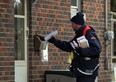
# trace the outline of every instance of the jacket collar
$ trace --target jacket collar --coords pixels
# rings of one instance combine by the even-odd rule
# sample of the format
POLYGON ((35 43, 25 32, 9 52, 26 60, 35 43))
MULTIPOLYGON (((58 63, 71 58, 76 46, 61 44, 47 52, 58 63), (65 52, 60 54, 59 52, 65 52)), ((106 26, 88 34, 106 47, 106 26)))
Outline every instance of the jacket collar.
POLYGON ((85 30, 86 25, 85 24, 83 25, 75 32, 77 36, 78 35, 82 35, 84 28, 85 30))

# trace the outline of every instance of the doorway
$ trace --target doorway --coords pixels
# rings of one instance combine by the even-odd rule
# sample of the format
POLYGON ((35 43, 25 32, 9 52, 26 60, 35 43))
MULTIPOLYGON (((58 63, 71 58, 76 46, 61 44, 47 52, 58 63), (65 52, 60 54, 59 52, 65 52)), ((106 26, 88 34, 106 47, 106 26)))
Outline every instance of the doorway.
POLYGON ((14 38, 15 42, 14 40, 15 54, 15 82, 28 82, 28 54, 27 56, 28 50, 28 46, 27 48, 28 40, 28 34, 27 19, 27 0, 14 0, 14 29, 15 33, 14 38))
POLYGON ((111 40, 111 51, 112 57, 111 55, 112 59, 112 82, 115 82, 116 80, 116 27, 115 29, 116 25, 116 13, 115 12, 111 12, 111 31, 113 31, 114 35, 114 39, 111 40))

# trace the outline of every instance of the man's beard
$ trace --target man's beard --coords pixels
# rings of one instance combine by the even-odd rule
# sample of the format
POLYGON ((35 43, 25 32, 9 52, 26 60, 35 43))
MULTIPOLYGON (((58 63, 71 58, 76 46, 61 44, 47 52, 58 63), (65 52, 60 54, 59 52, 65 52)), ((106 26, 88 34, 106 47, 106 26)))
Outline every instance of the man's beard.
POLYGON ((77 29, 72 29, 76 32, 77 29))

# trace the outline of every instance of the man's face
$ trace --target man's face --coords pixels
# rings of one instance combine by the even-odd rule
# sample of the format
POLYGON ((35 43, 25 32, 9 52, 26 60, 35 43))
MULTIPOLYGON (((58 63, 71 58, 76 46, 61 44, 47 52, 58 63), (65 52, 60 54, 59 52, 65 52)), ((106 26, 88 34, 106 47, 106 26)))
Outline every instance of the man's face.
POLYGON ((72 22, 71 25, 74 31, 77 31, 80 27, 76 24, 72 22))

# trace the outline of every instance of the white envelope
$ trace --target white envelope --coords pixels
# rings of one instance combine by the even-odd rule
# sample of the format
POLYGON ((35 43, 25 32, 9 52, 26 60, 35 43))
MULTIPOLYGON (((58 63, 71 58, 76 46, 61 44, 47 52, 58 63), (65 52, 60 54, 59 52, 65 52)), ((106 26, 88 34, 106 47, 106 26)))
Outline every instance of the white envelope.
POLYGON ((53 36, 59 33, 58 32, 56 29, 55 31, 53 31, 47 35, 44 39, 47 41, 53 36))

